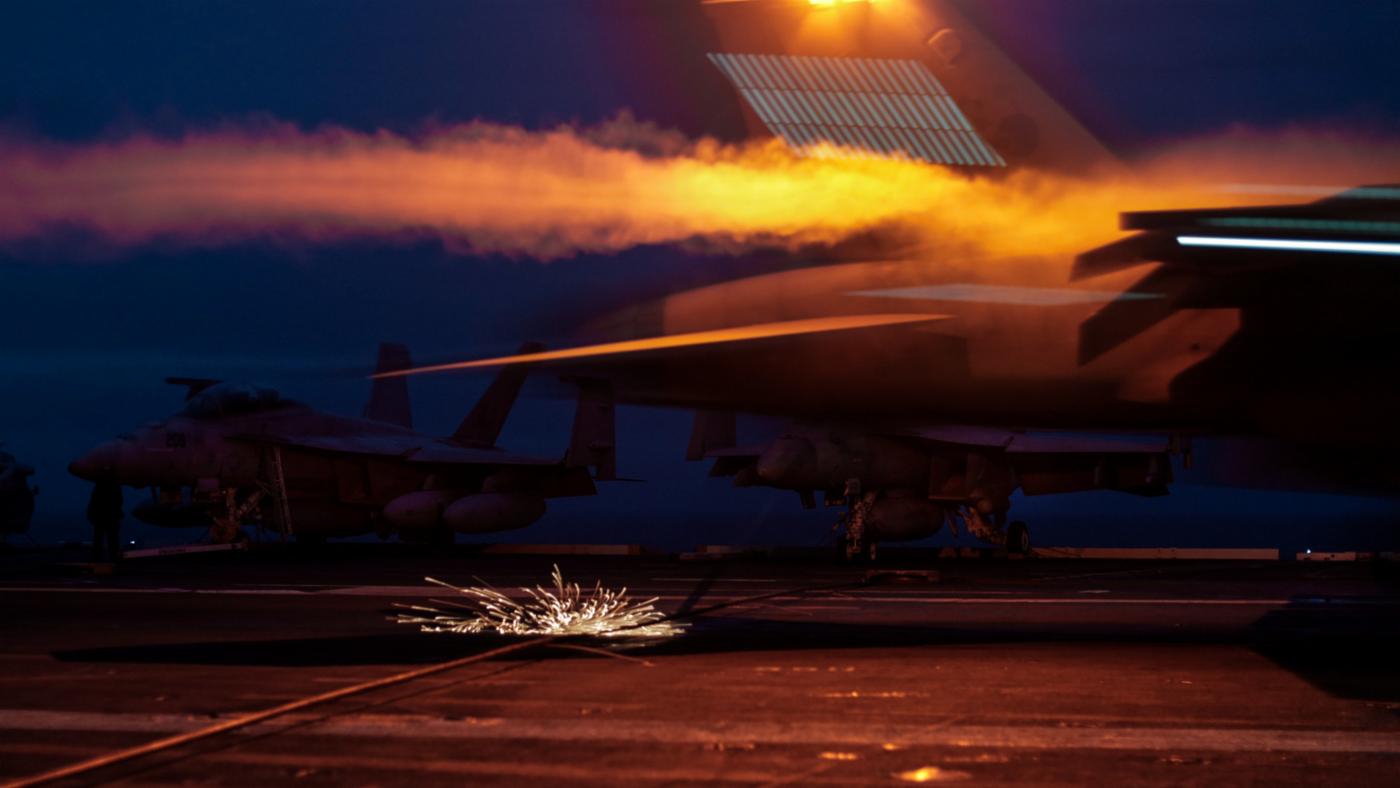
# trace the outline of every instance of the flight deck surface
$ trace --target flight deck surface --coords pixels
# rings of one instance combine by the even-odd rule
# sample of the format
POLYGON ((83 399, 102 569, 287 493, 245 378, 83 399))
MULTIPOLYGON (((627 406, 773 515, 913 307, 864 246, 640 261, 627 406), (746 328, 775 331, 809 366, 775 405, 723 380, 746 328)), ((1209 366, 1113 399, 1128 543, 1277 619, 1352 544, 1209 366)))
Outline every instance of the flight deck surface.
POLYGON ((388 620, 393 605, 444 597, 422 577, 508 589, 547 582, 552 563, 586 586, 596 580, 689 616, 686 634, 649 646, 611 651, 572 641, 541 644, 305 708, 258 724, 86 773, 75 781, 138 784, 649 784, 846 785, 924 782, 1067 784, 1387 784, 1400 770, 1400 595, 1386 565, 1270 562, 937 561, 893 555, 884 567, 933 572, 868 576, 868 570, 815 559, 686 561, 654 556, 499 556, 459 550, 446 557, 393 545, 339 545, 315 554, 211 554, 129 562, 111 576, 68 575, 32 558, 9 560, 0 582, 6 613, 0 623, 0 778, 19 778, 316 695, 499 648, 519 638, 424 634, 388 620))

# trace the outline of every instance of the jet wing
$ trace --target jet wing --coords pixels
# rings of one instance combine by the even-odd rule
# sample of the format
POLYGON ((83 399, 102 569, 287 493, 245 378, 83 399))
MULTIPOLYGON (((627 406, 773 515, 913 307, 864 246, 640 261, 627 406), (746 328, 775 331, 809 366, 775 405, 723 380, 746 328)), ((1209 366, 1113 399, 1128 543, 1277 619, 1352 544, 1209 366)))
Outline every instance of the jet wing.
POLYGON ((766 444, 753 444, 749 445, 716 449, 706 452, 703 456, 707 459, 738 457, 750 458, 760 456, 766 448, 766 444))
POLYGON ((942 425, 895 431, 897 435, 928 442, 936 447, 935 454, 954 466, 966 468, 964 475, 953 479, 945 491, 954 499, 980 486, 1000 484, 1013 489, 1018 487, 1028 496, 1105 489, 1146 496, 1165 495, 1172 476, 1170 458, 1171 444, 1167 438, 1145 439, 1107 434, 1040 432, 957 425, 942 425))
POLYGON ((378 434, 343 436, 259 434, 246 434, 233 437, 244 442, 274 445, 327 453, 395 458, 406 462, 448 465, 521 466, 549 466, 559 464, 559 460, 510 454, 499 450, 456 446, 410 434, 378 434))
POLYGON ((1115 454, 1141 455, 1166 453, 1170 447, 1168 440, 1145 440, 1121 438, 1115 436, 1072 433, 1038 433, 986 427, 953 425, 929 427, 903 431, 898 434, 938 443, 973 448, 998 449, 1010 454, 1092 454, 1096 455, 1115 454))

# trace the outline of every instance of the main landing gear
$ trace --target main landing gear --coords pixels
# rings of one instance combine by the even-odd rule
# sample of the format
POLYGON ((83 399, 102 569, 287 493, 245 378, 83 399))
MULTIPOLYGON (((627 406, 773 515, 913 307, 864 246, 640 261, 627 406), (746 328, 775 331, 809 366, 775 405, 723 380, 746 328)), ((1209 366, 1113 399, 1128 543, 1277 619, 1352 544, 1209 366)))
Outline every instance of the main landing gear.
POLYGON ((877 555, 877 547, 868 526, 868 519, 877 497, 877 493, 869 492, 862 495, 851 494, 848 486, 848 500, 852 500, 849 510, 840 517, 836 525, 838 558, 844 562, 851 563, 866 561, 873 562, 877 555))
POLYGON ((210 541, 217 544, 248 543, 249 538, 242 530, 243 523, 258 510, 259 505, 265 494, 259 489, 254 491, 241 501, 238 498, 237 489, 228 488, 223 491, 224 499, 215 511, 209 533, 210 541))
MULTIPOLYGON (((849 509, 835 523, 837 558, 844 563, 874 562, 877 557, 877 542, 870 524, 870 514, 879 495, 875 491, 849 497, 849 509)), ((981 541, 1004 548, 1007 555, 1026 556, 1032 552, 1029 529, 1023 521, 1017 520, 1006 523, 1003 515, 984 516, 971 505, 961 507, 948 515, 947 521, 953 533, 957 536, 960 522, 970 535, 981 541)))
POLYGON ((957 514, 949 518, 955 535, 957 531, 956 526, 959 520, 964 524, 969 534, 982 541, 1005 548, 1009 555, 1028 555, 1031 551, 1030 531, 1023 521, 1018 520, 1005 524, 1005 514, 985 516, 978 511, 975 505, 960 506, 957 514))

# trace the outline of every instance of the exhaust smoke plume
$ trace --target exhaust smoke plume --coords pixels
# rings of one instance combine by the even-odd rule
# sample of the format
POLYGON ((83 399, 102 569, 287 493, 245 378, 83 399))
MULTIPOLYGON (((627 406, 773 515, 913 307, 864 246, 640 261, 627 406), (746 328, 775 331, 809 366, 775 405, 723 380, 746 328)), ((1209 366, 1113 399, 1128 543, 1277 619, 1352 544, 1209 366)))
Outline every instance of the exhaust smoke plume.
POLYGON ((1116 237, 1118 211, 1298 200, 1296 196, 1246 195, 1218 187, 1230 183, 1353 183, 1400 180, 1400 150, 1392 146, 1309 133, 1272 135, 1238 132, 1177 147, 1135 168, 1076 179, 1030 172, 971 177, 937 166, 889 160, 795 157, 777 141, 730 146, 707 140, 693 142, 623 118, 598 128, 530 131, 482 122, 442 129, 415 138, 332 129, 306 133, 289 127, 192 133, 176 141, 143 136, 73 148, 0 141, 0 243, 42 237, 56 227, 84 226, 116 246, 158 241, 198 246, 265 238, 313 243, 350 239, 437 236, 460 250, 549 259, 586 252, 614 252, 639 245, 692 242, 738 251, 758 246, 833 242, 876 228, 900 224, 934 245, 1013 255, 1072 254, 1116 237))

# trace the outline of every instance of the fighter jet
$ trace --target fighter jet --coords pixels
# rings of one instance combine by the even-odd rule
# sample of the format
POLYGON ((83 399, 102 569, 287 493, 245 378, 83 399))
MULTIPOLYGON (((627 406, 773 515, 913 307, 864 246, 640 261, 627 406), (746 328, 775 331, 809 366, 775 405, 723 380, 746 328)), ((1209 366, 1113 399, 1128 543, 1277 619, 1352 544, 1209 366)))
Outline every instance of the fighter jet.
POLYGON ((0 450, 0 536, 27 532, 34 509, 34 498, 38 491, 36 487, 30 485, 29 478, 34 472, 33 468, 19 463, 11 454, 0 450))
MULTIPOLYGON (((83 479, 151 489, 151 498, 132 509, 136 518, 161 527, 208 527, 211 540, 224 543, 245 538, 240 527, 253 522, 279 536, 311 541, 370 533, 416 541, 450 541, 455 533, 473 534, 523 528, 543 516, 548 498, 595 494, 593 479, 585 463, 596 464, 600 477, 611 478, 612 414, 581 398, 574 433, 575 445, 564 459, 510 455, 495 444, 528 371, 523 365, 504 369, 451 435, 439 438, 413 431, 405 380, 376 380, 361 419, 321 413, 265 387, 191 378, 170 378, 167 382, 188 387, 184 408, 164 420, 117 437, 72 462, 69 471, 83 479)), ((409 366, 408 350, 388 343, 380 348, 378 371, 385 372, 409 366)))
MULTIPOLYGON (((1142 495, 1164 495, 1177 467, 1187 469, 1202 435, 1229 439, 1200 480, 1393 494, 1400 490, 1400 467, 1391 448, 1400 437, 1400 376, 1388 353, 1400 338, 1392 301, 1400 280, 1381 260, 1400 254, 1400 188, 1383 186, 1352 190, 1309 205, 1123 216, 1122 229, 1139 233, 1080 255, 1009 257, 956 249, 926 249, 893 259, 857 260, 757 275, 668 295, 602 316, 575 334, 594 343, 538 354, 437 365, 436 371, 533 360, 566 374, 606 379, 617 400, 697 410, 688 457, 714 459, 713 474, 797 492, 808 507, 820 491, 828 503, 846 507, 842 545, 847 556, 870 556, 878 540, 919 538, 951 523, 1012 550, 1028 547, 1028 529, 1008 516, 1013 496, 1107 489, 1142 495), (744 447, 735 442, 734 412, 786 417, 792 425, 776 438, 744 447)), ((1114 166, 1113 156, 946 0, 820 3, 734 0, 704 4, 712 28, 711 77, 727 82, 752 132, 781 138, 796 154, 914 159, 988 177, 1023 167, 1077 173, 1114 166)))

